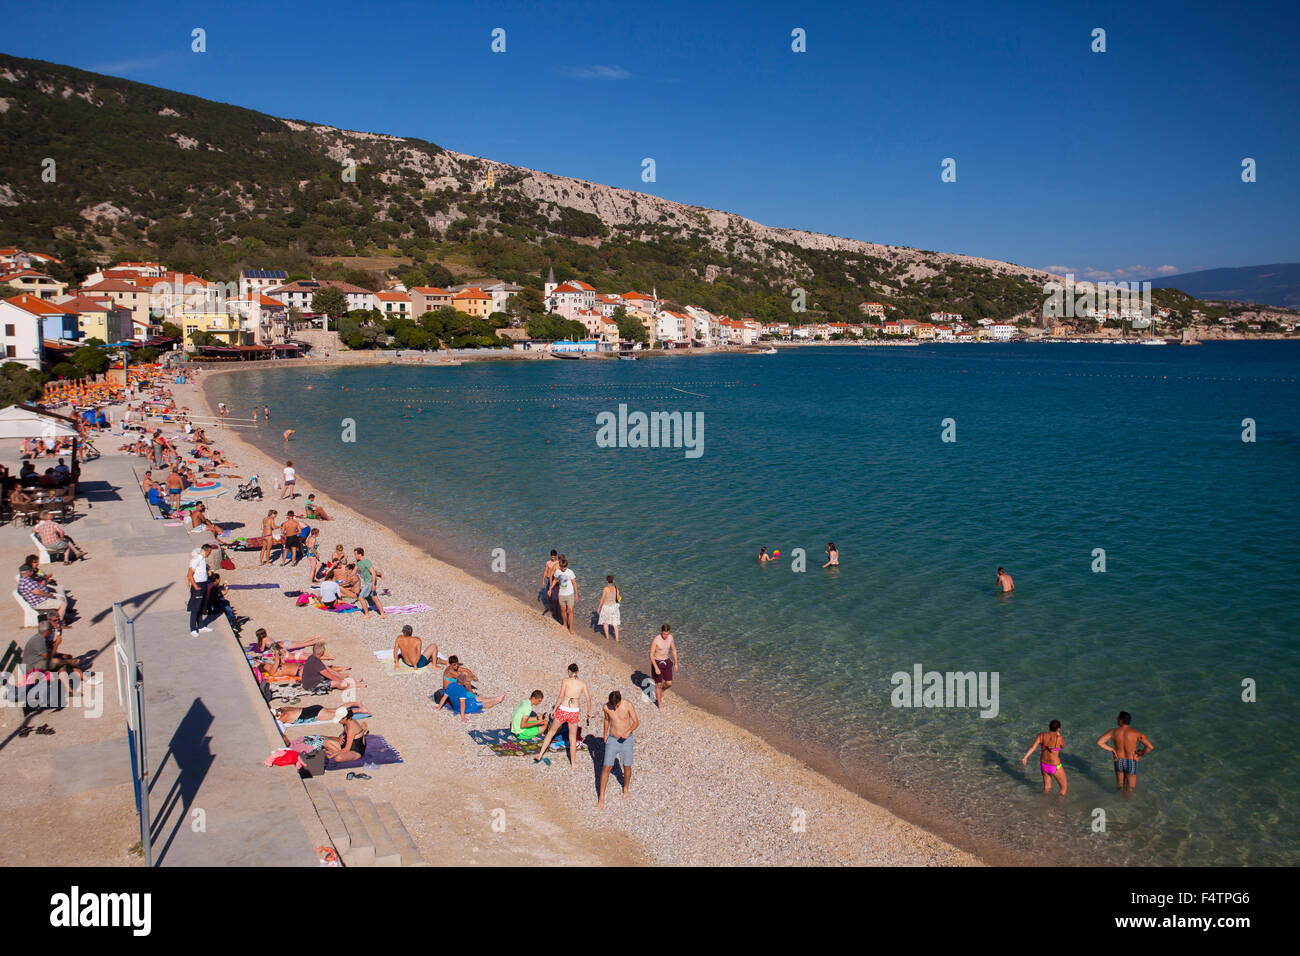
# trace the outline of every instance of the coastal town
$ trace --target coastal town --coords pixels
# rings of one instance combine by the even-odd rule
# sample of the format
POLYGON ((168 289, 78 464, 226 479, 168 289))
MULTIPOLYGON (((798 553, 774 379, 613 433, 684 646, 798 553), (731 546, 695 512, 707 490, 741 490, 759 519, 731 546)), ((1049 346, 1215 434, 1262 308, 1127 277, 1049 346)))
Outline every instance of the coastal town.
MULTIPOLYGON (((875 301, 862 302, 863 322, 818 321, 795 310, 795 320, 778 322, 716 314, 702 307, 667 302, 654 291, 602 291, 577 278, 558 282, 550 269, 541 291, 501 280, 449 286, 407 286, 397 279, 384 277, 373 290, 340 279, 292 278, 282 269, 242 269, 234 281, 218 281, 179 271, 153 261, 121 261, 88 274, 74 286, 51 275, 60 260, 46 253, 0 248, 0 293, 0 327, 5 358, 36 370, 53 368, 83 344, 183 349, 199 358, 247 360, 296 357, 314 348, 340 348, 332 333, 341 317, 391 331, 396 323, 412 324, 441 309, 488 324, 499 348, 556 353, 608 353, 640 349, 723 349, 822 342, 898 344, 1097 340, 1165 343, 1160 326, 1170 320, 1170 309, 1105 301, 1082 308, 1065 321, 1049 313, 1033 323, 934 311, 925 319, 902 317, 894 305, 875 301), (565 337, 538 338, 528 326, 535 309, 571 324, 565 337)), ((1183 341, 1273 332, 1293 336, 1297 320, 1293 314, 1278 315, 1270 328, 1238 316, 1209 317, 1192 312, 1193 331, 1183 341)))

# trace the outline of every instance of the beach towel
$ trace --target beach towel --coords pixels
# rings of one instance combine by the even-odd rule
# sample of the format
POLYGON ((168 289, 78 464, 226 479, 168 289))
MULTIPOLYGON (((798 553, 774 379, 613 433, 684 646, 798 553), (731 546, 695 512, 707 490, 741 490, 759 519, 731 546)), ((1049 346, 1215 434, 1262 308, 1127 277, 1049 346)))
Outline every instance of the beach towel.
POLYGON ((332 760, 327 760, 325 768, 327 772, 333 770, 355 770, 393 764, 403 763, 403 759, 398 751, 381 736, 373 733, 366 736, 366 752, 360 760, 337 764, 332 760))
POLYGON ((395 606, 385 607, 385 615, 392 615, 411 614, 425 612, 433 609, 425 604, 412 604, 410 605, 395 606))
POLYGON ((256 584, 230 584, 226 587, 231 590, 245 590, 268 589, 280 589, 280 583, 258 583, 256 584))
POLYGON ((289 728, 297 728, 337 723, 333 720, 319 720, 297 722, 286 724, 278 720, 276 722, 278 729, 282 734, 286 733, 289 728))
POLYGON ((475 743, 488 748, 490 752, 499 757, 518 756, 533 756, 541 752, 542 735, 527 741, 522 741, 515 737, 508 728, 487 731, 472 730, 467 733, 475 743))

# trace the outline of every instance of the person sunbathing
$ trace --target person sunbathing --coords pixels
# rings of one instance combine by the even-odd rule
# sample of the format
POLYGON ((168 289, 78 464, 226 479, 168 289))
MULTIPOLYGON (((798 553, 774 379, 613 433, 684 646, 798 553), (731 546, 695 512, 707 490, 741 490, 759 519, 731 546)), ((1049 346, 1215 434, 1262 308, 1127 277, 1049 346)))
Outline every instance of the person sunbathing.
POLYGON ((309 494, 307 498, 306 507, 306 518, 324 521, 334 520, 326 513, 324 508, 314 501, 314 494, 309 494))
POLYGON ((271 648, 271 659, 262 663, 262 671, 264 679, 272 683, 290 683, 300 679, 305 662, 289 660, 282 645, 277 643, 271 648))
POLYGON ((463 722, 468 722, 467 715, 478 714, 499 704, 506 698, 504 694, 494 698, 480 700, 470 691, 456 680, 452 680, 446 687, 437 703, 439 709, 446 707, 450 708, 454 713, 459 712, 460 717, 463 722))
POLYGON ((405 625, 396 639, 393 650, 394 664, 400 663, 416 669, 439 663, 442 659, 438 653, 437 643, 431 643, 423 648, 420 638, 413 635, 413 628, 409 625, 405 625))
POLYGON ((373 715, 361 709, 359 705, 350 705, 339 708, 335 713, 335 718, 341 725, 343 731, 339 736, 323 738, 322 744, 329 759, 336 763, 360 762, 365 753, 368 724, 365 719, 373 715))
MULTIPOLYGON (((274 711, 275 719, 284 725, 297 724, 304 724, 317 722, 326 723, 336 716, 339 710, 346 710, 346 708, 332 708, 327 712, 322 714, 325 709, 324 705, 300 706, 281 706, 274 711)), ((358 703, 351 705, 362 711, 367 711, 363 704, 358 703)))
POLYGON ((364 682, 348 676, 349 667, 335 666, 327 666, 324 661, 325 642, 316 643, 314 652, 303 665, 301 678, 304 691, 312 692, 323 689, 343 689, 351 687, 365 687, 364 682))
POLYGON ((187 513, 185 521, 190 525, 191 534, 205 529, 213 534, 215 540, 220 544, 221 529, 208 518, 204 504, 200 501, 187 513))

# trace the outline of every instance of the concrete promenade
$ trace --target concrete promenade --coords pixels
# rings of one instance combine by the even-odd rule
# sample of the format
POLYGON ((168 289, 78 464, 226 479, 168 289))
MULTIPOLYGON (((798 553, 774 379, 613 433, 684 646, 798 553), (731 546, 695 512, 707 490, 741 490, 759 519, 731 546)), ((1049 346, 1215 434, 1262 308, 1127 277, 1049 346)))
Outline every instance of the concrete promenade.
MULTIPOLYGON (((92 669, 103 673, 103 684, 72 707, 24 716, 20 706, 0 707, 0 771, 6 784, 5 813, 0 816, 0 865, 140 865, 139 828, 131 782, 131 762, 113 657, 112 603, 120 600, 128 618, 135 618, 137 652, 143 662, 154 864, 162 866, 318 865, 314 847, 329 841, 301 781, 291 769, 264 767, 264 759, 281 741, 241 651, 224 618, 209 623, 213 630, 195 639, 189 635, 185 573, 191 551, 209 537, 151 517, 131 470, 145 461, 112 451, 122 440, 106 434, 96 439, 104 456, 83 465, 77 517, 63 527, 91 557, 68 566, 58 563, 45 567, 72 596, 75 616, 64 632, 63 652, 98 654, 92 669), (56 734, 18 736, 21 726, 51 726, 56 734)), ((0 528, 0 564, 13 576, 25 555, 36 551, 22 525, 0 528)), ((0 613, 8 638, 23 645, 31 636, 9 586, 0 613)), ((17 472, 17 441, 0 451, 17 472)))

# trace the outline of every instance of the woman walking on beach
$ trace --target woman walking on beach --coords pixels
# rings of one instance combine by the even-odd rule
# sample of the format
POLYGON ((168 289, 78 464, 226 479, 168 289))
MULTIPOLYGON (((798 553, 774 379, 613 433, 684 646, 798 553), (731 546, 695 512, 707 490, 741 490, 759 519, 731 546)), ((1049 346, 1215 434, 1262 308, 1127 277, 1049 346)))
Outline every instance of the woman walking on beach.
POLYGON ((618 629, 621 622, 621 615, 620 611, 621 595, 612 575, 607 575, 605 584, 597 607, 598 615, 598 625, 603 627, 605 639, 609 640, 611 626, 613 629, 613 638, 615 642, 619 642, 618 629))
POLYGON ((568 725, 569 747, 569 758, 572 770, 575 765, 575 756, 581 736, 579 725, 580 709, 577 702, 580 695, 586 702, 586 718, 589 722, 591 715, 591 700, 588 687, 578 676, 578 665, 574 663, 569 665, 567 675, 562 681, 557 699, 557 705, 552 714, 552 720, 534 762, 539 763, 562 726, 568 725))
POLYGON ((1053 779, 1059 783, 1061 797, 1066 794, 1068 787, 1065 771, 1058 753, 1064 745, 1064 737, 1059 731, 1061 724, 1059 720, 1054 719, 1049 722, 1049 730, 1038 734, 1022 759, 1022 766, 1026 765, 1029 757, 1036 747, 1040 749, 1040 766, 1043 782, 1043 794, 1051 793, 1053 779))

